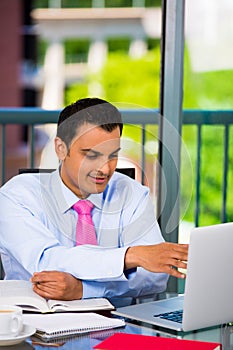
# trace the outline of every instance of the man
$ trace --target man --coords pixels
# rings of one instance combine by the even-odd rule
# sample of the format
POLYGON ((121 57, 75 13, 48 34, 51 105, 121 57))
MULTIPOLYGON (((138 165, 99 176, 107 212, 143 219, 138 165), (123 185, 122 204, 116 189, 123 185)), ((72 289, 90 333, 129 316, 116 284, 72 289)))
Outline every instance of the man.
POLYGON ((120 148, 120 138, 123 126, 120 112, 111 104, 98 98, 86 98, 66 107, 60 114, 55 142, 55 149, 60 162, 59 168, 51 174, 24 174, 16 176, 0 189, 0 246, 6 279, 30 279, 34 285, 34 291, 45 298, 68 300, 93 297, 106 297, 111 299, 115 297, 135 297, 162 292, 166 287, 168 274, 181 278, 186 277, 176 269, 186 267, 188 246, 164 242, 154 215, 154 211, 148 188, 124 175, 115 172, 120 148), (74 208, 75 203, 86 198, 94 207, 91 214, 95 229, 96 244, 80 244, 76 242, 76 226, 79 215, 74 208))

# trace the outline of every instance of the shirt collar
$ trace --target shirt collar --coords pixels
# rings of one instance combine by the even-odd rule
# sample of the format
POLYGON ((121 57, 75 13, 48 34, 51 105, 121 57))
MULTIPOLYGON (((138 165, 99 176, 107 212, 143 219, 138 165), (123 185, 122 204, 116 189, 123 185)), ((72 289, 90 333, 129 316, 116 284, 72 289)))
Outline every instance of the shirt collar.
MULTIPOLYGON (((54 183, 60 186, 56 186, 56 188, 60 187, 60 191, 56 191, 55 194, 58 200, 58 204, 61 211, 63 213, 70 209, 80 198, 77 197, 63 182, 60 176, 60 173, 58 168, 53 174, 54 178, 53 179, 54 183)), ((100 209, 102 209, 103 197, 103 193, 100 193, 96 194, 90 194, 87 199, 91 201, 94 205, 96 207, 100 209)))

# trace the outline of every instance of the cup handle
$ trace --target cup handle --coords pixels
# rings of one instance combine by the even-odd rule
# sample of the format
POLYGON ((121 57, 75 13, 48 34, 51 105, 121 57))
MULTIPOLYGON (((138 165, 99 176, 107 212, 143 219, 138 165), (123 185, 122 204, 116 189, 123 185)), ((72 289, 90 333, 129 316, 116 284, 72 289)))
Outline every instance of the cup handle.
POLYGON ((19 315, 14 315, 12 318, 11 331, 14 336, 17 336, 22 330, 23 326, 22 317, 19 315))

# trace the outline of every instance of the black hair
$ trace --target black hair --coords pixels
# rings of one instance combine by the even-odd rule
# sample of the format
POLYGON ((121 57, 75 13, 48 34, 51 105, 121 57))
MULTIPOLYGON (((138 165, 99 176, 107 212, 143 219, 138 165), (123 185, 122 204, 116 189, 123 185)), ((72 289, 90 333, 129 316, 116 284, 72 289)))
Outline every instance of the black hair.
POLYGON ((60 113, 57 126, 57 136, 61 138, 65 143, 68 149, 73 139, 77 134, 77 129, 84 124, 88 123, 99 126, 106 131, 110 132, 119 127, 121 136, 123 127, 121 112, 120 114, 119 110, 115 106, 108 102, 102 99, 96 98, 83 98, 65 107, 60 113))

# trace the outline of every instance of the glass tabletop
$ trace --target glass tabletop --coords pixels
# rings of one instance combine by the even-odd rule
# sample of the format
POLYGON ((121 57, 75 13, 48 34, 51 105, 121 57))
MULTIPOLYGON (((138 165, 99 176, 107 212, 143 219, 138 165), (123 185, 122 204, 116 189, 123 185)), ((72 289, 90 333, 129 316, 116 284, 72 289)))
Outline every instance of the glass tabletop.
MULTIPOLYGON (((222 344, 222 350, 233 350, 233 341, 232 337, 233 331, 233 326, 225 325, 186 333, 178 332, 180 333, 173 332, 169 332, 163 329, 158 329, 152 326, 144 324, 136 324, 127 322, 125 327, 99 332, 93 332, 81 336, 71 337, 63 339, 58 339, 48 342, 44 342, 34 336, 27 339, 21 343, 16 345, 10 346, 10 350, 34 350, 32 349, 43 350, 57 348, 64 350, 86 350, 91 349, 105 339, 117 332, 118 332, 156 336, 173 337, 177 337, 183 339, 199 340, 203 341, 218 342, 222 344)), ((1 346, 1 350, 9 350, 9 346, 1 346)))

